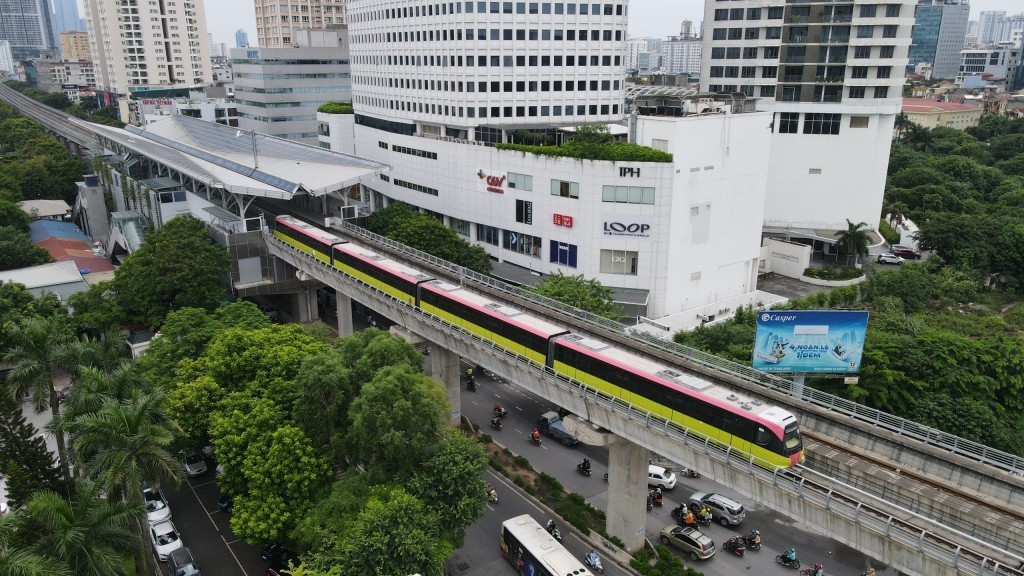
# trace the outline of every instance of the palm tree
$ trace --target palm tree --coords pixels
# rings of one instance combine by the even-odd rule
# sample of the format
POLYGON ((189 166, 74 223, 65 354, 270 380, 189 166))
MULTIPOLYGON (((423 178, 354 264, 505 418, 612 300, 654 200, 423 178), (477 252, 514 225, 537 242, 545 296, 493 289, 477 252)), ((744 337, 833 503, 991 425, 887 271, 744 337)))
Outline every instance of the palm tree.
MULTIPOLYGON (((81 464, 86 476, 97 481, 112 501, 120 501, 143 507, 143 482, 154 486, 165 480, 176 485, 181 482, 182 468, 168 450, 174 439, 173 424, 163 411, 165 395, 161 392, 144 393, 136 390, 127 400, 107 400, 99 410, 66 425, 73 440, 73 451, 77 456, 89 458, 81 464)), ((145 519, 138 518, 139 555, 136 559, 137 569, 145 564, 140 551, 147 541, 145 519)))
POLYGON ((76 365, 92 367, 108 372, 115 369, 125 361, 131 359, 131 349, 127 340, 127 334, 119 329, 112 329, 105 332, 98 338, 93 339, 86 335, 81 338, 71 349, 75 354, 76 365))
POLYGON ((37 492, 26 506, 24 528, 34 536, 33 549, 36 553, 52 558, 68 566, 74 576, 120 576, 123 571, 121 560, 122 555, 139 553, 139 543, 130 530, 131 524, 146 519, 146 513, 142 504, 126 502, 109 502, 99 496, 100 485, 80 479, 71 500, 67 500, 50 491, 37 492))
POLYGON ((840 245, 846 248, 847 254, 847 263, 851 254, 855 257, 854 263, 856 266, 856 256, 865 256, 868 254, 869 238, 867 232, 862 228, 868 226, 865 222, 854 224, 847 218, 848 229, 835 234, 840 245))
MULTIPOLYGON (((54 380, 58 373, 69 370, 73 363, 73 354, 71 348, 74 338, 71 325, 64 316, 54 315, 47 318, 39 317, 29 318, 9 332, 11 346, 4 358, 13 368, 8 378, 12 393, 18 399, 27 393, 31 393, 37 413, 50 408, 54 419, 59 418, 60 411, 54 380)), ((56 434, 60 470, 65 479, 70 479, 69 462, 63 434, 56 434)))
POLYGON ((11 549, 10 542, 22 519, 22 511, 14 509, 0 516, 0 576, 71 576, 70 570, 56 559, 39 555, 27 550, 11 549))
POLYGON ((913 123, 905 113, 901 112, 895 116, 895 121, 896 139, 901 140, 904 133, 913 123))

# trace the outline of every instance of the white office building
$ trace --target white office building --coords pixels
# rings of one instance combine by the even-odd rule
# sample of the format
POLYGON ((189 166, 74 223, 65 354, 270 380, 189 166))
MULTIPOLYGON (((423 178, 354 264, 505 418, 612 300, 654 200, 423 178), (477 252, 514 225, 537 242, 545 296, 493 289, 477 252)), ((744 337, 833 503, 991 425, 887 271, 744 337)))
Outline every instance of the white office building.
POLYGON ((834 231, 847 229, 847 220, 874 228, 879 220, 895 116, 900 112, 905 70, 917 1, 907 0, 792 3, 784 0, 741 0, 726 2, 706 2, 704 38, 705 43, 701 77, 701 90, 737 92, 758 97, 760 105, 774 115, 766 129, 772 131, 765 222, 766 232, 797 235, 835 242, 834 231))
POLYGON ((691 74, 696 75, 700 73, 702 48, 702 39, 692 31, 692 21, 684 20, 681 26, 680 35, 672 36, 662 42, 658 58, 658 68, 660 72, 668 74, 691 74))
POLYGON ((648 74, 652 71, 652 67, 656 65, 656 58, 652 62, 652 56, 656 55, 660 50, 661 40, 653 38, 631 38, 626 41, 625 66, 627 70, 634 70, 643 75, 648 74))
POLYGON ((987 45, 999 42, 1001 40, 1002 30, 1006 15, 1006 11, 982 11, 979 16, 978 33, 978 42, 983 45, 987 45))
POLYGON ((163 87, 200 85, 211 83, 209 43, 206 29, 204 0, 165 0, 151 4, 119 0, 85 0, 85 5, 91 51, 99 88, 126 95, 129 90, 163 87))
POLYGON ((694 92, 632 97, 638 112, 629 130, 623 122, 626 3, 466 2, 423 5, 413 1, 355 0, 348 2, 354 114, 320 114, 321 145, 389 164, 393 169, 363 183, 361 192, 348 199, 364 213, 398 200, 437 216, 467 240, 483 247, 496 260, 527 275, 561 272, 595 278, 614 290, 627 315, 661 318, 670 328, 691 327, 706 318, 755 301, 767 155, 769 114, 752 111, 754 102, 727 95, 699 100, 694 92), (544 156, 496 147, 498 143, 560 142, 583 124, 609 124, 613 136, 624 139, 630 132, 637 143, 673 154, 673 162, 600 161, 544 156))
MULTIPOLYGON (((320 29, 345 24, 345 0, 254 0, 258 45, 264 48, 279 48, 292 46, 295 32, 304 29, 320 29)), ((249 46, 247 35, 244 44, 239 41, 239 37, 236 33, 236 46, 249 46)))
POLYGON ((975 77, 1003 78, 1009 80, 1008 84, 1013 81, 1020 61, 1021 48, 1019 43, 1014 44, 1008 42, 980 48, 965 49, 960 52, 960 65, 954 82, 958 85, 963 85, 968 78, 975 77))

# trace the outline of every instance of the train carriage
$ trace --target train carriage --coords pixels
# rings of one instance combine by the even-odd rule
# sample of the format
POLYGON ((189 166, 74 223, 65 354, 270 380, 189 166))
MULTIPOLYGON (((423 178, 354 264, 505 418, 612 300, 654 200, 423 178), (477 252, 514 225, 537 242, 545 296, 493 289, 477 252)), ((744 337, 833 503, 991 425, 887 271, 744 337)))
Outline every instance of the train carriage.
POLYGON ((334 245, 345 243, 346 241, 326 231, 291 216, 283 215, 276 218, 277 224, 274 228, 274 236, 305 253, 314 255, 318 259, 331 265, 332 257, 332 249, 334 245))
POLYGON ((450 283, 434 280, 420 286, 420 306, 423 311, 443 319, 476 335, 529 358, 538 365, 546 365, 551 337, 567 334, 567 330, 504 304, 491 300, 450 283))
POLYGON ((587 337, 573 334, 556 338, 553 348, 552 366, 556 371, 608 394, 619 398, 692 430, 722 445, 727 445, 773 465, 787 467, 797 464, 802 457, 802 447, 796 418, 787 411, 738 394, 705 380, 587 337))
POLYGON ((334 267, 370 286, 374 287, 411 306, 417 306, 417 286, 424 282, 430 281, 433 277, 365 248, 349 243, 335 246, 333 252, 333 263, 334 267))

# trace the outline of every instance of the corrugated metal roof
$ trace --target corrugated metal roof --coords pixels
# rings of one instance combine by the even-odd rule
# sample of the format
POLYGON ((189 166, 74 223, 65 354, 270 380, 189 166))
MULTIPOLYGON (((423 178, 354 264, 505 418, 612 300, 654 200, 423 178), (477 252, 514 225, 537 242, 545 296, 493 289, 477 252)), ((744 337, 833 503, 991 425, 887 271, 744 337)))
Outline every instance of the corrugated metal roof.
POLYGON ((70 212, 71 208, 64 200, 27 200, 16 203, 26 213, 35 217, 43 217, 62 216, 70 212))
POLYGON ((90 244, 90 239, 83 233, 79 229, 75 223, 52 220, 37 220, 30 223, 30 239, 34 243, 50 238, 56 238, 80 240, 90 244))
POLYGON ((67 261, 46 264, 25 268, 0 272, 0 282, 12 282, 24 285, 29 292, 38 297, 48 293, 54 293, 64 302, 73 295, 88 290, 89 287, 78 270, 75 262, 67 261))

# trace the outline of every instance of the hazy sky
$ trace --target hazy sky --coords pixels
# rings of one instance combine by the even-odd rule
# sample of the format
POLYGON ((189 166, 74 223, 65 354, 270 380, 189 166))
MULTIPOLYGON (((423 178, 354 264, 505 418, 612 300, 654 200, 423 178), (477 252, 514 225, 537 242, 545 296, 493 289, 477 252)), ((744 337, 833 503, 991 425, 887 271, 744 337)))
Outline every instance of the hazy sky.
MULTIPOLYGON (((630 16, 629 34, 636 37, 665 37, 678 33, 681 21, 685 19, 691 19, 697 27, 703 16, 704 0, 635 0, 630 3, 630 16)), ((234 33, 239 27, 246 30, 252 44, 257 44, 253 0, 205 0, 208 32, 212 33, 215 42, 223 42, 234 48, 234 33)), ((999 10, 1012 14, 1024 12, 1024 0, 971 0, 971 19, 976 19, 980 11, 999 10)))

